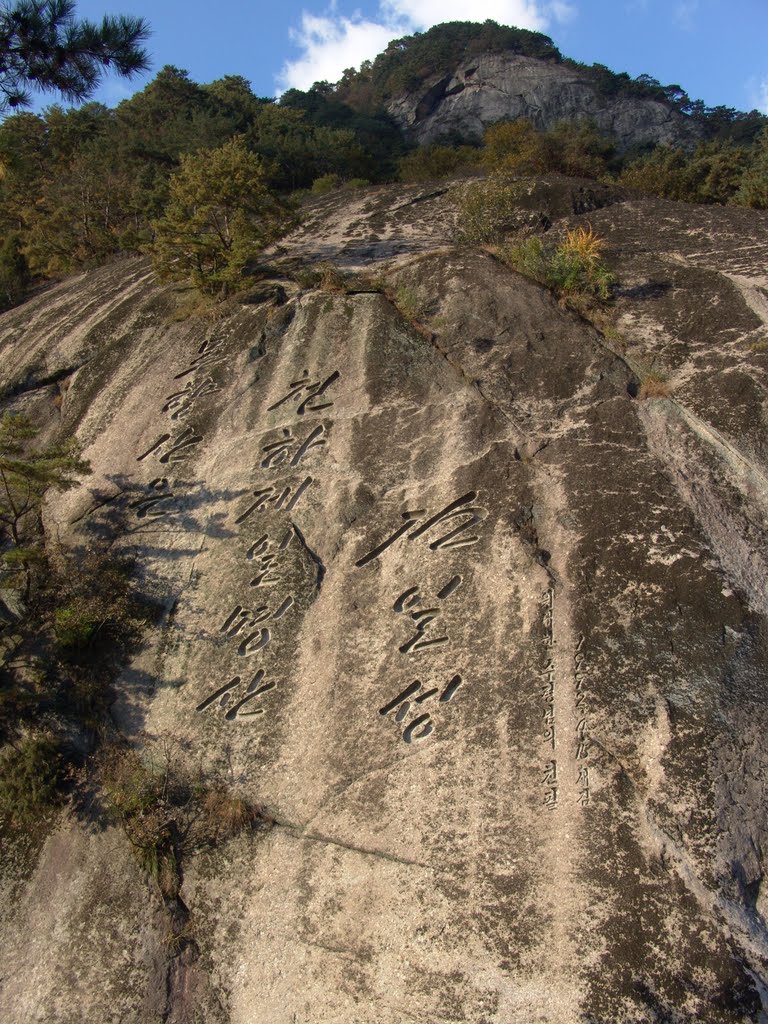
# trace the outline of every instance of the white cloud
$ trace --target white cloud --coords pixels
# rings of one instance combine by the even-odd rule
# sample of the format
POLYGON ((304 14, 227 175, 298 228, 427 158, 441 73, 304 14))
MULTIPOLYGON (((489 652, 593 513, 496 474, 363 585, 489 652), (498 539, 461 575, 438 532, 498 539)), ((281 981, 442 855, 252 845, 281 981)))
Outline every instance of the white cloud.
MULTIPOLYGON (((293 87, 306 90, 316 81, 337 81, 345 69, 358 66, 365 60, 371 60, 384 49, 389 41, 402 35, 424 30, 442 22, 467 20, 467 0, 380 0, 377 20, 366 19, 359 15, 348 17, 337 14, 334 3, 322 16, 303 11, 300 28, 291 30, 290 38, 302 51, 296 60, 286 62, 276 79, 280 91, 293 87)), ((567 0, 478 0, 471 12, 472 20, 479 22, 491 19, 501 24, 542 31, 547 28, 552 20, 564 22, 572 19, 576 12, 574 5, 567 0)))
POLYGON ((390 26, 365 20, 354 20, 344 17, 316 16, 303 11, 300 29, 292 29, 290 33, 292 41, 298 45, 303 52, 297 60, 285 63, 277 79, 281 91, 292 87, 307 91, 315 81, 337 81, 345 69, 359 66, 362 61, 374 58, 396 34, 390 26))

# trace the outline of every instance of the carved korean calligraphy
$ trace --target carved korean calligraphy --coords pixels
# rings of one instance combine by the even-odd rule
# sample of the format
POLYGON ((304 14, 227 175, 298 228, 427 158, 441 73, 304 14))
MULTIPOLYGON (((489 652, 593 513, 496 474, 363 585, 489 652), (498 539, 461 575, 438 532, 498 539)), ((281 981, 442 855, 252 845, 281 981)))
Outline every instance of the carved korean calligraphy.
POLYGON ((466 531, 472 529, 487 517, 487 510, 480 506, 471 504, 478 498, 478 492, 471 491, 451 502, 436 514, 420 523, 421 517, 427 514, 424 509, 401 512, 404 524, 400 526, 389 536, 356 562, 355 567, 362 567, 380 557, 383 552, 406 534, 410 541, 416 540, 438 527, 458 520, 459 524, 429 542, 429 549, 433 551, 443 548, 455 548, 478 543, 479 535, 461 536, 466 531))
POLYGON ((272 411, 288 403, 296 403, 296 415, 303 416, 308 411, 317 412, 330 407, 334 402, 322 399, 325 393, 334 383, 340 379, 340 373, 336 370, 324 380, 311 381, 308 370, 304 370, 302 377, 298 380, 290 383, 288 393, 276 403, 269 407, 268 411, 272 411))
POLYGON ((294 531, 290 528, 279 541, 273 541, 268 534, 261 535, 249 548, 246 555, 247 560, 255 563, 256 574, 250 582, 251 587, 270 587, 279 581, 279 573, 280 556, 290 545, 294 536, 294 531))
POLYGON ((196 375, 201 369, 210 367, 222 361, 225 357, 225 353, 222 348, 222 341, 219 339, 207 339, 200 346, 195 357, 188 368, 175 375, 174 380, 180 380, 190 375, 196 375))
MULTIPOLYGON (((221 390, 209 373, 201 374, 200 371, 211 367, 225 358, 221 339, 208 339, 201 344, 196 355, 189 366, 174 376, 174 380, 191 378, 165 398, 161 411, 176 423, 186 418, 194 409, 197 402, 221 390)), ((189 426, 174 432, 162 432, 147 450, 138 455, 136 461, 141 462, 153 458, 165 467, 186 461, 203 440, 203 435, 197 432, 194 427, 189 426)), ((178 508, 177 504, 172 505, 170 499, 174 498, 166 478, 150 482, 148 495, 131 505, 139 519, 154 519, 173 514, 178 508), (160 494, 163 488, 167 489, 167 495, 160 494)))
MULTIPOLYGON (((429 551, 449 550, 478 543, 480 536, 470 532, 488 517, 488 511, 478 503, 479 493, 472 490, 451 501, 433 515, 425 509, 406 510, 401 513, 403 523, 355 562, 355 567, 361 568, 381 557, 388 548, 403 538, 409 541, 427 540, 429 551)), ((450 645, 449 629, 444 616, 444 606, 457 592, 464 582, 462 575, 448 571, 436 585, 428 586, 413 582, 395 597, 392 608, 396 614, 410 620, 409 635, 398 646, 399 654, 409 656, 420 654, 427 657, 450 645)), ((379 715, 403 726, 402 739, 407 744, 425 740, 435 729, 434 707, 426 711, 422 705, 436 698, 436 706, 450 703, 463 683, 463 676, 456 673, 443 688, 437 685, 425 686, 420 679, 413 680, 395 697, 379 709, 379 715)))
POLYGON ((185 418, 193 409, 198 399, 220 391, 220 388, 208 374, 200 380, 194 378, 186 383, 184 388, 167 396, 161 412, 167 413, 173 421, 185 418))
POLYGON ((175 463, 183 461, 189 453, 188 450, 200 443, 203 439, 202 435, 196 434, 192 428, 186 428, 175 437, 168 433, 162 434, 147 451, 137 457, 137 461, 142 461, 152 455, 162 464, 175 463))
MULTIPOLYGON (((428 647, 448 643, 448 635, 440 636, 433 635, 440 629, 440 608, 436 606, 423 608, 424 598, 418 586, 413 586, 404 591, 396 600, 393 607, 395 612, 405 614, 414 622, 417 631, 398 649, 403 654, 414 653, 428 647), (438 626, 434 629, 436 622, 438 626)), ((462 578, 456 574, 437 592, 436 601, 442 602, 451 596, 461 584, 462 578)))
POLYGON ((224 712, 223 718, 227 721, 232 721, 237 718, 259 715, 264 713, 264 707, 250 706, 252 702, 275 688, 277 684, 269 681, 265 682, 265 674, 264 670, 259 669, 248 684, 243 684, 242 676, 236 676, 228 682, 217 689, 196 706, 196 712, 201 713, 212 707, 224 712))
POLYGON ((432 733, 434 726, 429 712, 420 712, 421 707, 440 693, 438 698, 439 703, 449 703, 462 684, 462 677, 456 673, 441 692, 437 686, 422 691, 422 684, 420 680, 415 680, 385 706, 379 709, 379 716, 386 716, 395 711, 394 721, 400 725, 407 719, 413 705, 415 712, 410 721, 406 722, 402 737, 405 743, 409 744, 416 740, 425 738, 432 733))
POLYGON ((176 510, 175 496, 166 477, 161 477, 151 481, 148 486, 150 494, 130 504, 130 507, 136 510, 135 515, 140 519, 157 519, 168 515, 176 510))
MULTIPOLYGON (((254 488, 234 518, 234 526, 247 528, 264 514, 268 529, 249 541, 244 553, 245 560, 252 565, 254 573, 248 584, 260 596, 266 597, 268 590, 283 587, 285 556, 295 535, 301 536, 293 521, 274 528, 275 514, 284 520, 294 511, 314 481, 314 477, 296 474, 277 480, 269 479, 254 488)), ((292 593, 279 602, 261 604, 253 608, 246 607, 244 602, 236 604, 219 628, 219 632, 236 646, 237 658, 261 656, 269 648, 274 652, 276 626, 296 604, 292 593)), ((295 430, 295 425, 287 424, 279 428, 278 434, 261 445, 261 453, 254 468, 260 476, 294 470, 316 450, 328 448, 328 428, 324 422, 308 430, 295 430)), ((265 684, 261 670, 243 693, 241 676, 237 676, 215 691, 198 706, 198 712, 216 706, 223 708, 225 721, 261 714, 266 710, 252 702, 275 688, 275 684, 265 684)), ((312 378, 307 370, 301 378, 290 383, 288 393, 267 411, 293 406, 296 417, 328 409, 333 405, 326 392, 341 378, 337 371, 326 377, 312 378)))
POLYGON ((220 628, 220 632, 224 633, 228 639, 239 638, 240 642, 238 648, 238 657, 248 657, 254 655, 269 644, 272 636, 270 627, 261 625, 262 622, 280 620, 294 604, 294 598, 288 595, 273 613, 268 606, 261 606, 252 611, 237 605, 220 628))
POLYGON ((262 512, 271 508, 277 511, 284 511, 289 514, 296 507, 305 491, 311 486, 313 479, 310 475, 298 484, 293 482, 283 487, 279 485, 272 485, 255 490, 252 496, 256 499, 235 520, 235 524, 239 525, 248 520, 254 512, 262 512))

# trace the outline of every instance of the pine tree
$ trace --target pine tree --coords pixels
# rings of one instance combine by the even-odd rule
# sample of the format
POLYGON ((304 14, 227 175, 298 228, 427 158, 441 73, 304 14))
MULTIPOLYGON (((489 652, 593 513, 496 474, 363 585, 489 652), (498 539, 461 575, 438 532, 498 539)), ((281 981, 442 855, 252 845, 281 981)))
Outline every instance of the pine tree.
POLYGON ((245 266, 267 244, 279 236, 292 221, 290 207, 267 187, 265 171, 259 158, 247 150, 241 137, 236 137, 219 148, 181 157, 181 167, 171 178, 169 201, 163 218, 156 223, 154 262, 160 276, 167 279, 188 280, 204 291, 225 293, 242 285, 245 266))
POLYGON ((4 543, 0 563, 0 580, 22 591, 25 597, 29 596, 32 574, 32 566, 41 554, 35 545, 37 522, 46 492, 50 489, 67 490, 78 485, 77 476, 91 472, 89 464, 80 458, 71 445, 52 444, 35 451, 30 451, 30 443, 38 432, 27 417, 5 413, 0 418, 0 538, 4 543))
POLYGON ((148 54, 140 45, 150 34, 144 19, 125 16, 105 16, 99 26, 88 20, 75 20, 75 0, 3 0, 0 4, 0 112, 29 105, 31 97, 30 89, 59 91, 68 101, 80 101, 91 95, 101 80, 106 69, 110 68, 128 78, 149 68, 148 54))

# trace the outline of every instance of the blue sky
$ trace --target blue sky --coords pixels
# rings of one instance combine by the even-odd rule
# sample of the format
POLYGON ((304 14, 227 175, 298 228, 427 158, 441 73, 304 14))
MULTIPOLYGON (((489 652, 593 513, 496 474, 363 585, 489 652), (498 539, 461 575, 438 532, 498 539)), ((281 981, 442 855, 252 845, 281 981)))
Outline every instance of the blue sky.
MULTIPOLYGON (((186 69, 195 81, 207 82, 229 73, 247 77, 257 94, 267 96, 292 85, 306 89, 316 79, 338 80, 343 70, 377 54, 389 39, 451 20, 492 20, 547 32, 565 55, 590 63, 599 62, 634 75, 647 72, 665 84, 678 83, 694 98, 747 110, 756 107, 768 113, 768 0, 476 0, 471 4, 457 0, 366 0, 365 4, 338 0, 284 0, 280 3, 258 3, 239 0, 108 0, 78 0, 78 16, 98 19, 104 12, 143 15, 154 31, 149 43, 154 73, 167 63, 186 69)), ((150 80, 152 74, 130 83, 111 77, 96 97, 111 106, 150 80)))

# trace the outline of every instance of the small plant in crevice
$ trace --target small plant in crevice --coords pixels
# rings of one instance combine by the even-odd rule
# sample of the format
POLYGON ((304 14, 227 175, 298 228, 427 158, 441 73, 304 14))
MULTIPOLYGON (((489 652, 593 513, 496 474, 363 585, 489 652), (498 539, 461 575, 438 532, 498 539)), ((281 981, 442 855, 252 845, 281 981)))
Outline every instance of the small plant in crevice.
POLYGON ((410 322, 412 322, 420 319, 424 312, 424 302, 419 296, 417 291, 413 286, 401 285, 396 288, 392 295, 392 300, 394 304, 403 317, 410 322))
POLYGON ((538 236, 532 236, 518 243, 501 247, 497 251, 498 258, 519 272, 549 287, 557 294, 566 298, 580 298, 605 302, 610 301, 612 288, 616 279, 603 260, 605 242, 589 228, 580 227, 567 233, 560 243, 553 244, 538 236))
POLYGON ((173 738, 162 736, 139 751, 125 744, 113 743, 105 746, 97 755, 97 774, 104 803, 110 816, 121 825, 142 867, 152 877, 167 900, 176 899, 180 885, 184 858, 195 851, 216 845, 265 821, 259 811, 244 797, 236 793, 220 774, 190 767, 187 750, 173 738))
POLYGON ((642 375, 638 395, 638 400, 645 400, 653 398, 664 398, 669 397, 672 393, 672 387, 666 374, 658 370, 649 370, 642 375))

